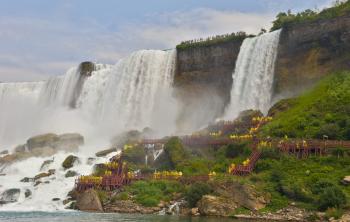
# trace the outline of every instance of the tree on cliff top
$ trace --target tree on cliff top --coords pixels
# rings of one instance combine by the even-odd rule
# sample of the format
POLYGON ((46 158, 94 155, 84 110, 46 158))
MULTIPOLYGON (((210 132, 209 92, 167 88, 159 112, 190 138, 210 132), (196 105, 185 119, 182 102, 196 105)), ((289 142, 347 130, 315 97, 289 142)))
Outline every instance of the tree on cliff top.
POLYGON ((350 2, 349 0, 345 1, 340 1, 338 0, 333 3, 333 7, 325 9, 319 12, 308 9, 302 12, 295 14, 293 14, 289 9, 288 12, 282 12, 277 15, 275 21, 273 21, 273 25, 271 29, 271 31, 277 30, 290 25, 307 21, 313 21, 321 19, 328 19, 333 18, 344 15, 350 12, 350 2))

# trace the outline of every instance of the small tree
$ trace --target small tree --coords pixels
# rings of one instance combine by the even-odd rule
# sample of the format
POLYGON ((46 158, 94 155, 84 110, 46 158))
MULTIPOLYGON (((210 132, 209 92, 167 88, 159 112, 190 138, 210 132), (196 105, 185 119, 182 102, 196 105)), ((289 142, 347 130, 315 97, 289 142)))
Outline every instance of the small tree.
POLYGON ((323 193, 320 195, 319 202, 319 209, 323 211, 328 209, 329 208, 339 208, 345 205, 347 201, 346 198, 345 194, 343 192, 339 187, 335 186, 331 186, 324 189, 323 193))

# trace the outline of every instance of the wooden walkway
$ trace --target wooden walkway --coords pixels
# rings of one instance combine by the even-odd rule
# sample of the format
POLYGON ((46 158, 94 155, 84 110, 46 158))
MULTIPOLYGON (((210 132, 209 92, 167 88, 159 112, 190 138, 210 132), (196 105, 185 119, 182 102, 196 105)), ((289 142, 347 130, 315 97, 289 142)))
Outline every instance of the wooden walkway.
POLYGON ((261 152, 257 150, 254 150, 248 159, 249 161, 250 162, 246 165, 242 164, 236 166, 232 173, 233 175, 244 176, 249 174, 252 173, 258 160, 259 160, 261 156, 261 152))

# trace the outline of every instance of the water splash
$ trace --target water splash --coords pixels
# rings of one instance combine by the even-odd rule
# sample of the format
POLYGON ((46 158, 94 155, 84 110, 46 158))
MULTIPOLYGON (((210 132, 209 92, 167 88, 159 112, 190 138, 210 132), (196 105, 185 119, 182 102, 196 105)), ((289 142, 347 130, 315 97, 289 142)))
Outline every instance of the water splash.
POLYGON ((276 31, 252 38, 245 39, 241 46, 234 73, 233 74, 233 84, 231 92, 231 101, 226 111, 226 117, 233 118, 237 116, 239 112, 248 109, 258 109, 265 113, 267 112, 271 104, 272 87, 274 75, 275 63, 281 30, 276 31))
POLYGON ((165 135, 175 130, 176 101, 172 97, 172 84, 175 66, 176 50, 167 51, 155 50, 142 50, 134 53, 114 65, 107 65, 97 64, 90 77, 82 79, 78 67, 70 68, 65 75, 51 78, 47 82, 36 83, 0 84, 0 103, 2 108, 0 112, 0 150, 5 146, 13 146, 24 141, 29 137, 38 134, 51 132, 55 133, 78 132, 84 135, 88 141, 93 139, 108 140, 123 130, 134 129, 141 130, 146 127, 151 127, 165 135))

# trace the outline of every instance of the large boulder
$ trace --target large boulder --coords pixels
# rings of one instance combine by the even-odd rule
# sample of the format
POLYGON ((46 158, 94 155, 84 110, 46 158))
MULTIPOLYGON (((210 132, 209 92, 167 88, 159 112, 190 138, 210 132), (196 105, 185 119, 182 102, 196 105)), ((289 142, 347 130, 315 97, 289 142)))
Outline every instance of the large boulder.
POLYGON ((71 151, 76 151, 79 147, 80 146, 84 144, 84 137, 81 135, 77 133, 70 133, 68 134, 63 134, 58 136, 59 140, 54 143, 54 147, 59 150, 63 150, 73 152, 71 151))
POLYGON ((16 202, 17 202, 20 195, 20 189, 15 188, 6 190, 2 193, 1 192, 0 199, 0 205, 3 204, 11 203, 16 202))
POLYGON ((208 216, 230 216, 238 206, 237 205, 236 203, 229 199, 221 197, 218 197, 210 195, 206 195, 202 197, 202 198, 197 204, 198 210, 201 215, 208 216))
POLYGON ((230 199, 238 205, 253 211, 256 211, 265 208, 269 201, 268 197, 267 197, 261 193, 258 192, 253 186, 246 184, 242 184, 238 182, 232 181, 231 182, 224 184, 220 184, 216 186, 215 187, 215 193, 219 194, 222 198, 223 197, 230 199))
POLYGON ((64 169, 68 169, 73 167, 75 163, 75 162, 79 161, 79 158, 78 157, 73 155, 69 155, 69 157, 68 155, 64 161, 63 160, 62 166, 64 169))
POLYGON ((25 192, 25 198, 29 198, 32 194, 32 191, 30 189, 26 189, 25 192))
POLYGON ((99 212, 103 212, 103 208, 100 200, 96 191, 91 189, 90 189, 81 194, 78 195, 76 205, 77 209, 82 210, 80 211, 99 212))
POLYGON ((79 71, 81 76, 91 76, 92 72, 96 70, 96 67, 94 63, 89 61, 84 61, 86 62, 82 62, 79 66, 79 71))
POLYGON ((59 136, 55 134, 49 133, 50 134, 37 135, 39 136, 31 137, 31 138, 27 140, 27 146, 29 151, 30 151, 36 148, 51 147, 53 147, 53 144, 59 141, 59 136))

